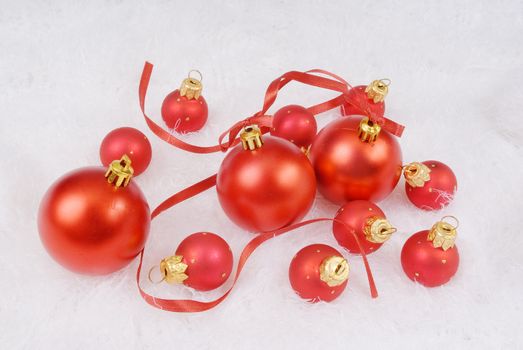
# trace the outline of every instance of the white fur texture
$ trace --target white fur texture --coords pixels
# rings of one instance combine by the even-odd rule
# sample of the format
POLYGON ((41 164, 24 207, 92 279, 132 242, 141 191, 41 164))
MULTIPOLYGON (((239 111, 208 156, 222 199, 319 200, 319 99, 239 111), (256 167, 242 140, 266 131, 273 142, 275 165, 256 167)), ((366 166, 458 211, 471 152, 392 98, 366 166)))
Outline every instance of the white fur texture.
MULTIPOLYGON (((202 1, 94 1, 79 3, 71 1, 28 2, 3 0, 0 5, 0 138, 2 154, 0 161, 0 349, 248 349, 362 349, 522 348, 521 316, 523 309, 523 241, 522 228, 523 95, 522 2, 517 0, 417 1, 265 1, 213 3, 202 1), (169 195, 217 171, 223 154, 195 155, 172 148, 149 132, 140 114, 137 96, 138 82, 145 59, 155 63, 146 109, 160 123, 160 102, 194 67, 203 73, 204 93, 210 107, 210 119, 202 132, 184 138, 202 146, 215 143, 222 129, 260 109, 266 85, 284 71, 323 68, 341 75, 357 86, 379 77, 392 79, 386 114, 407 126, 401 141, 405 162, 437 159, 454 168, 460 187, 455 201, 442 212, 428 213, 417 210, 405 199, 402 180, 393 194, 380 205, 399 230, 385 246, 369 258, 381 297, 371 300, 361 259, 349 256, 352 267, 349 288, 335 303, 311 305, 299 299, 290 288, 286 272, 292 255, 309 243, 326 243, 337 247, 328 224, 316 224, 268 242, 253 255, 231 297, 210 312, 189 315, 164 312, 150 307, 140 299, 134 280, 136 262, 112 276, 92 278, 73 275, 52 261, 39 241, 35 219, 41 196, 55 179, 72 168, 99 164, 98 147, 104 135, 114 128, 127 125, 141 129, 150 137, 155 155, 148 171, 137 179, 152 208, 169 195), (444 288, 426 289, 405 278, 398 259, 403 242, 414 232, 425 229, 446 213, 461 219, 458 242, 462 261, 457 276, 444 288)), ((154 222, 146 252, 146 268, 172 252, 185 235, 204 229, 218 233, 231 244, 237 260, 241 247, 252 237, 229 222, 220 208, 213 189, 171 210, 154 222)), ((290 103, 310 105, 335 95, 326 91, 290 83, 274 108, 290 103)), ((148 291, 160 296, 211 299, 223 292, 195 293, 182 287, 143 284, 148 291)), ((308 218, 333 215, 337 208, 319 197, 308 218)), ((321 126, 338 115, 337 111, 319 116, 321 126)))

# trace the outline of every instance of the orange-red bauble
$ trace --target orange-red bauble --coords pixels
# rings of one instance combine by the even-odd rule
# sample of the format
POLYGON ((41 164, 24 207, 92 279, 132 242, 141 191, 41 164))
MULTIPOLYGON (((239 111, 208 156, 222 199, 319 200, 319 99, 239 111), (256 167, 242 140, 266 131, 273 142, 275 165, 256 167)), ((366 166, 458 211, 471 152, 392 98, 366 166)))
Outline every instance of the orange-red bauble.
POLYGON ((260 130, 256 125, 245 128, 241 134, 242 144, 237 146, 230 151, 223 161, 217 175, 216 189, 221 206, 229 218, 240 227, 252 232, 265 232, 279 229, 303 218, 311 207, 314 200, 316 189, 316 183, 313 169, 307 157, 294 145, 285 139, 269 136, 262 137, 260 130))
POLYGON ((275 113, 272 122, 271 135, 283 138, 290 141, 300 148, 308 149, 317 133, 317 124, 314 115, 305 108, 298 105, 289 105, 282 108, 275 113))
POLYGON ((384 99, 388 92, 388 82, 383 80, 374 80, 371 84, 358 86, 351 88, 345 96, 347 102, 341 105, 341 112, 343 116, 362 115, 371 115, 378 118, 384 116, 385 108, 385 104, 384 99))
POLYGON ((380 248, 390 237, 396 230, 388 221, 383 211, 375 204, 369 201, 363 200, 355 200, 347 203, 340 208, 337 213, 333 222, 333 232, 336 239, 340 245, 347 249, 350 253, 361 254, 360 247, 358 241, 366 254, 370 254, 380 248), (354 236, 357 236, 357 242, 354 236))
POLYGON ((349 266, 347 262, 337 250, 327 245, 321 244, 312 244, 302 249, 295 255, 290 264, 289 271, 289 279, 292 287, 298 295, 302 298, 312 302, 324 301, 329 302, 337 298, 345 289, 348 282, 349 266))
POLYGON ((113 161, 107 171, 101 167, 88 167, 78 169, 66 174, 56 181, 48 190, 41 202, 38 215, 38 227, 41 239, 49 254, 59 263, 73 272, 92 275, 103 275, 119 270, 131 262, 144 246, 149 232, 150 218, 149 207, 139 187, 131 181, 132 171, 129 158, 125 156, 120 160, 113 161))
POLYGON ((363 117, 352 116, 338 119, 332 122, 322 129, 315 139, 311 147, 310 156, 315 172, 318 184, 318 189, 323 196, 334 203, 339 204, 358 199, 364 200, 379 201, 388 196, 394 189, 401 175, 402 165, 401 149, 395 137, 363 117))

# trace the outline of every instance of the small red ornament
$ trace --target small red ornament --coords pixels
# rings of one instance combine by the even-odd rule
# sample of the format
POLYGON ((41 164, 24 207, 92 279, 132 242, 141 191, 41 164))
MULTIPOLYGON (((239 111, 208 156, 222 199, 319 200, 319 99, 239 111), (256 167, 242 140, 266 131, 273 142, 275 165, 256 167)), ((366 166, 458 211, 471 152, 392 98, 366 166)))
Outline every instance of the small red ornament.
POLYGON ((216 234, 205 232, 199 232, 186 237, 180 244, 177 249, 175 255, 162 260, 160 264, 160 269, 163 276, 162 281, 164 280, 169 283, 182 283, 189 287, 193 288, 200 291, 207 291, 215 289, 222 285, 229 277, 231 273, 233 264, 233 256, 230 248, 226 241, 216 234))
POLYGON ((345 289, 348 282, 349 266, 347 262, 337 250, 327 245, 321 244, 314 244, 305 247, 298 252, 291 261, 289 269, 289 278, 292 287, 299 296, 312 302, 324 301, 329 302, 337 298, 345 289))
POLYGON ((438 210, 448 205, 452 200, 457 189, 457 180, 455 175, 451 169, 446 165, 438 161, 430 160, 421 163, 415 162, 408 164, 404 169, 404 175, 406 180, 405 184, 405 188, 407 196, 412 203, 419 208, 426 210, 438 210))
POLYGON ((161 110, 162 117, 168 128, 180 133, 186 133, 200 130, 206 123, 208 116, 208 106, 203 96, 201 96, 202 86, 200 73, 200 80, 190 76, 191 71, 188 78, 184 79, 179 90, 176 90, 167 95, 163 102, 161 110))
POLYGON ((325 198, 337 204, 359 199, 377 201, 382 200, 392 192, 401 176, 402 164, 401 149, 394 136, 371 122, 367 118, 357 117, 339 118, 327 125, 316 137, 311 147, 310 158, 315 170, 319 190, 325 198))
POLYGON ((131 159, 134 172, 134 177, 144 172, 150 163, 152 155, 151 145, 147 137, 140 131, 131 127, 122 127, 113 130, 105 136, 100 147, 100 158, 102 163, 106 168, 114 159, 121 159, 123 155, 127 155, 131 159))
POLYGON ((307 157, 296 147, 288 141, 280 138, 265 136, 262 141, 260 129, 254 125, 245 128, 241 134, 242 145, 237 146, 229 152, 223 161, 217 175, 216 189, 221 206, 229 218, 240 227, 252 232, 265 232, 279 229, 301 219, 309 210, 314 200, 316 189, 316 183, 313 169, 307 157))
POLYGON ((350 89, 346 95, 347 101, 351 101, 352 103, 347 102, 342 105, 341 110, 343 116, 358 115, 364 115, 378 117, 384 117, 385 107, 384 99, 388 92, 388 86, 390 82, 385 79, 383 80, 375 80, 370 84, 366 86, 357 86, 350 89))
POLYGON ((274 115, 272 124, 271 135, 283 138, 297 145, 299 148, 308 149, 317 133, 317 124, 314 115, 305 108, 298 105, 288 105, 277 111, 274 115))
POLYGON ((456 274, 459 264, 459 255, 457 246, 454 243, 456 236, 456 231, 457 225, 454 226, 443 220, 438 222, 429 230, 421 231, 411 236, 404 244, 401 254, 401 261, 403 269, 409 278, 427 287, 435 287, 446 283, 456 274))
POLYGON ((49 189, 41 201, 38 216, 38 227, 41 239, 49 254, 59 263, 73 272, 92 275, 103 275, 119 270, 128 264, 143 248, 148 235, 150 220, 149 207, 139 187, 133 182, 129 182, 133 172, 130 159, 124 155, 121 160, 113 161, 107 171, 101 167, 88 167, 75 170, 58 179, 49 189))
POLYGON ((355 200, 347 203, 339 209, 333 222, 333 232, 336 239, 340 245, 347 249, 350 253, 361 254, 360 249, 353 234, 347 230, 352 229, 357 236, 365 254, 369 254, 380 248, 390 237, 396 230, 389 222, 381 209, 375 204, 369 201, 363 200, 355 200))

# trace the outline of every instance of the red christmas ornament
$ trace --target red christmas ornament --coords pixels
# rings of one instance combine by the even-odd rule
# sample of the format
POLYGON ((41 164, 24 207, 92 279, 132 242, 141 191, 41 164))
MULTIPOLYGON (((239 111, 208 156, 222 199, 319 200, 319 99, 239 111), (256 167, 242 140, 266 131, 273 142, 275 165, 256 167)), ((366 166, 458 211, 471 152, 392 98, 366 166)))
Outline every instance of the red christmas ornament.
POLYGON ((385 79, 383 80, 375 80, 370 84, 366 86, 357 86, 350 89, 346 95, 347 101, 351 101, 353 103, 346 102, 341 107, 342 116, 353 115, 368 115, 376 117, 384 117, 385 106, 384 99, 388 92, 388 86, 390 82, 385 79))
POLYGON ((353 234, 347 230, 352 229, 357 236, 360 244, 366 254, 370 254, 380 248, 390 237, 396 230, 389 222, 381 209, 372 202, 364 200, 357 200, 349 202, 341 207, 337 213, 333 225, 333 232, 336 239, 340 245, 347 249, 350 253, 361 254, 360 249, 353 234))
POLYGON ((337 250, 327 245, 321 244, 314 244, 303 248, 295 255, 290 264, 289 271, 289 278, 292 287, 299 296, 312 302, 324 301, 329 302, 337 298, 345 289, 348 282, 349 266, 347 262, 337 250))
POLYGON ((274 115, 272 124, 271 135, 283 138, 297 145, 299 148, 308 149, 317 133, 317 124, 314 115, 305 108, 298 105, 288 105, 277 111, 274 115))
POLYGON ((105 136, 100 147, 100 158, 102 163, 106 168, 114 159, 121 159, 123 155, 127 155, 131 159, 134 172, 134 177, 144 172, 150 163, 152 155, 151 145, 147 137, 137 129, 129 127, 122 127, 113 130, 105 136))
POLYGON ((288 141, 283 139, 269 136, 264 137, 262 142, 260 129, 254 125, 245 128, 241 135, 242 144, 231 150, 222 163, 217 175, 216 187, 220 204, 229 218, 240 227, 252 232, 266 232, 281 228, 301 219, 308 212, 314 200, 316 188, 316 183, 313 169, 307 157, 297 148, 288 141))
POLYGON ((438 222, 429 230, 420 231, 409 238, 404 245, 401 254, 401 261, 403 269, 408 277, 412 280, 418 282, 427 287, 435 287, 446 283, 456 274, 459 264, 459 255, 457 246, 454 243, 456 236, 456 227, 446 222, 442 220, 438 222))
POLYGON ((130 159, 124 155, 121 160, 114 161, 107 171, 101 167, 88 167, 75 170, 58 179, 48 190, 41 202, 38 215, 38 227, 41 239, 49 254, 59 263, 71 271, 84 274, 101 275, 116 271, 127 265, 143 248, 148 235, 150 220, 149 207, 139 187, 133 182, 129 182, 133 172, 130 159))
POLYGON ((394 136, 371 122, 367 118, 357 117, 349 117, 336 120, 327 125, 316 137, 311 147, 310 158, 315 170, 319 190, 326 199, 338 204, 359 199, 377 201, 383 199, 393 191, 401 175, 402 165, 401 149, 394 136))
POLYGON ((189 287, 193 288, 200 291, 207 291, 215 289, 222 285, 229 277, 231 273, 233 264, 233 256, 230 248, 226 241, 216 234, 205 232, 198 232, 187 237, 181 242, 173 256, 163 259, 160 264, 160 269, 163 276, 162 281, 164 280, 169 283, 182 283, 189 287))
POLYGON ((206 123, 208 116, 208 107, 204 97, 200 95, 202 90, 201 77, 198 79, 190 76, 184 79, 179 90, 176 90, 167 95, 163 102, 161 110, 162 117, 167 126, 177 132, 182 133, 192 132, 200 130, 206 123))
POLYGON ((404 175, 406 180, 405 187, 407 196, 412 203, 419 208, 426 210, 438 210, 448 205, 452 200, 457 189, 457 180, 452 170, 446 165, 437 161, 430 160, 420 163, 416 162, 408 164, 404 169, 404 175))

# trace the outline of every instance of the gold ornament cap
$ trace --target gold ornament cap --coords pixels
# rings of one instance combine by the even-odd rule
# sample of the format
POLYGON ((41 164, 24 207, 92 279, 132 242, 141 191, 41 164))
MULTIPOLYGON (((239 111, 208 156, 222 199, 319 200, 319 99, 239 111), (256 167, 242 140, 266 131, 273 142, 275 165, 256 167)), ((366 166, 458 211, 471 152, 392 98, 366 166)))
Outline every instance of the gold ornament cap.
POLYGON ((261 131, 257 125, 251 125, 246 127, 241 131, 240 137, 244 150, 254 150, 262 147, 263 143, 261 135, 262 135, 261 131))
POLYGON ((370 121, 368 117, 364 117, 361 121, 359 127, 358 136, 362 141, 371 143, 375 142, 381 130, 381 126, 377 124, 370 121))
POLYGON ((182 81, 180 89, 180 96, 184 96, 189 100, 193 99, 197 99, 200 97, 203 87, 202 82, 202 76, 200 72, 196 70, 189 71, 188 77, 182 81), (192 72, 198 73, 200 78, 191 77, 192 72))
POLYGON ((439 221, 434 224, 428 234, 427 239, 428 241, 432 241, 433 246, 436 248, 441 248, 445 251, 453 247, 457 236, 457 228, 459 225, 458 219, 453 216, 445 216, 439 221), (452 225, 444 220, 449 218, 455 220, 455 225, 452 225))
POLYGON ((404 167, 403 172, 406 181, 410 186, 415 187, 423 187, 425 183, 430 180, 430 175, 431 169, 423 163, 416 162, 412 162, 404 167))
POLYGON ((340 256, 332 256, 323 260, 320 266, 320 279, 328 285, 328 286, 333 287, 340 285, 345 282, 348 278, 350 269, 347 260, 340 256))
POLYGON ((163 276, 163 280, 170 284, 177 283, 183 283, 189 276, 185 273, 188 265, 183 262, 183 256, 179 255, 174 255, 169 257, 162 259, 160 263, 160 269, 163 276))
POLYGON ((375 80, 373 81, 366 87, 365 91, 367 95, 367 97, 373 101, 375 103, 383 102, 384 99, 388 93, 388 87, 390 84, 390 80, 388 79, 381 79, 379 80, 375 80))
POLYGON ((364 228, 364 233, 367 240, 373 243, 378 243, 378 244, 386 242, 397 229, 393 227, 387 219, 374 216, 367 220, 366 224, 364 228))
POLYGON ((129 183, 134 173, 134 171, 131 165, 131 160, 125 153, 120 160, 115 160, 111 162, 105 174, 108 182, 115 185, 117 187, 126 187, 129 183))

